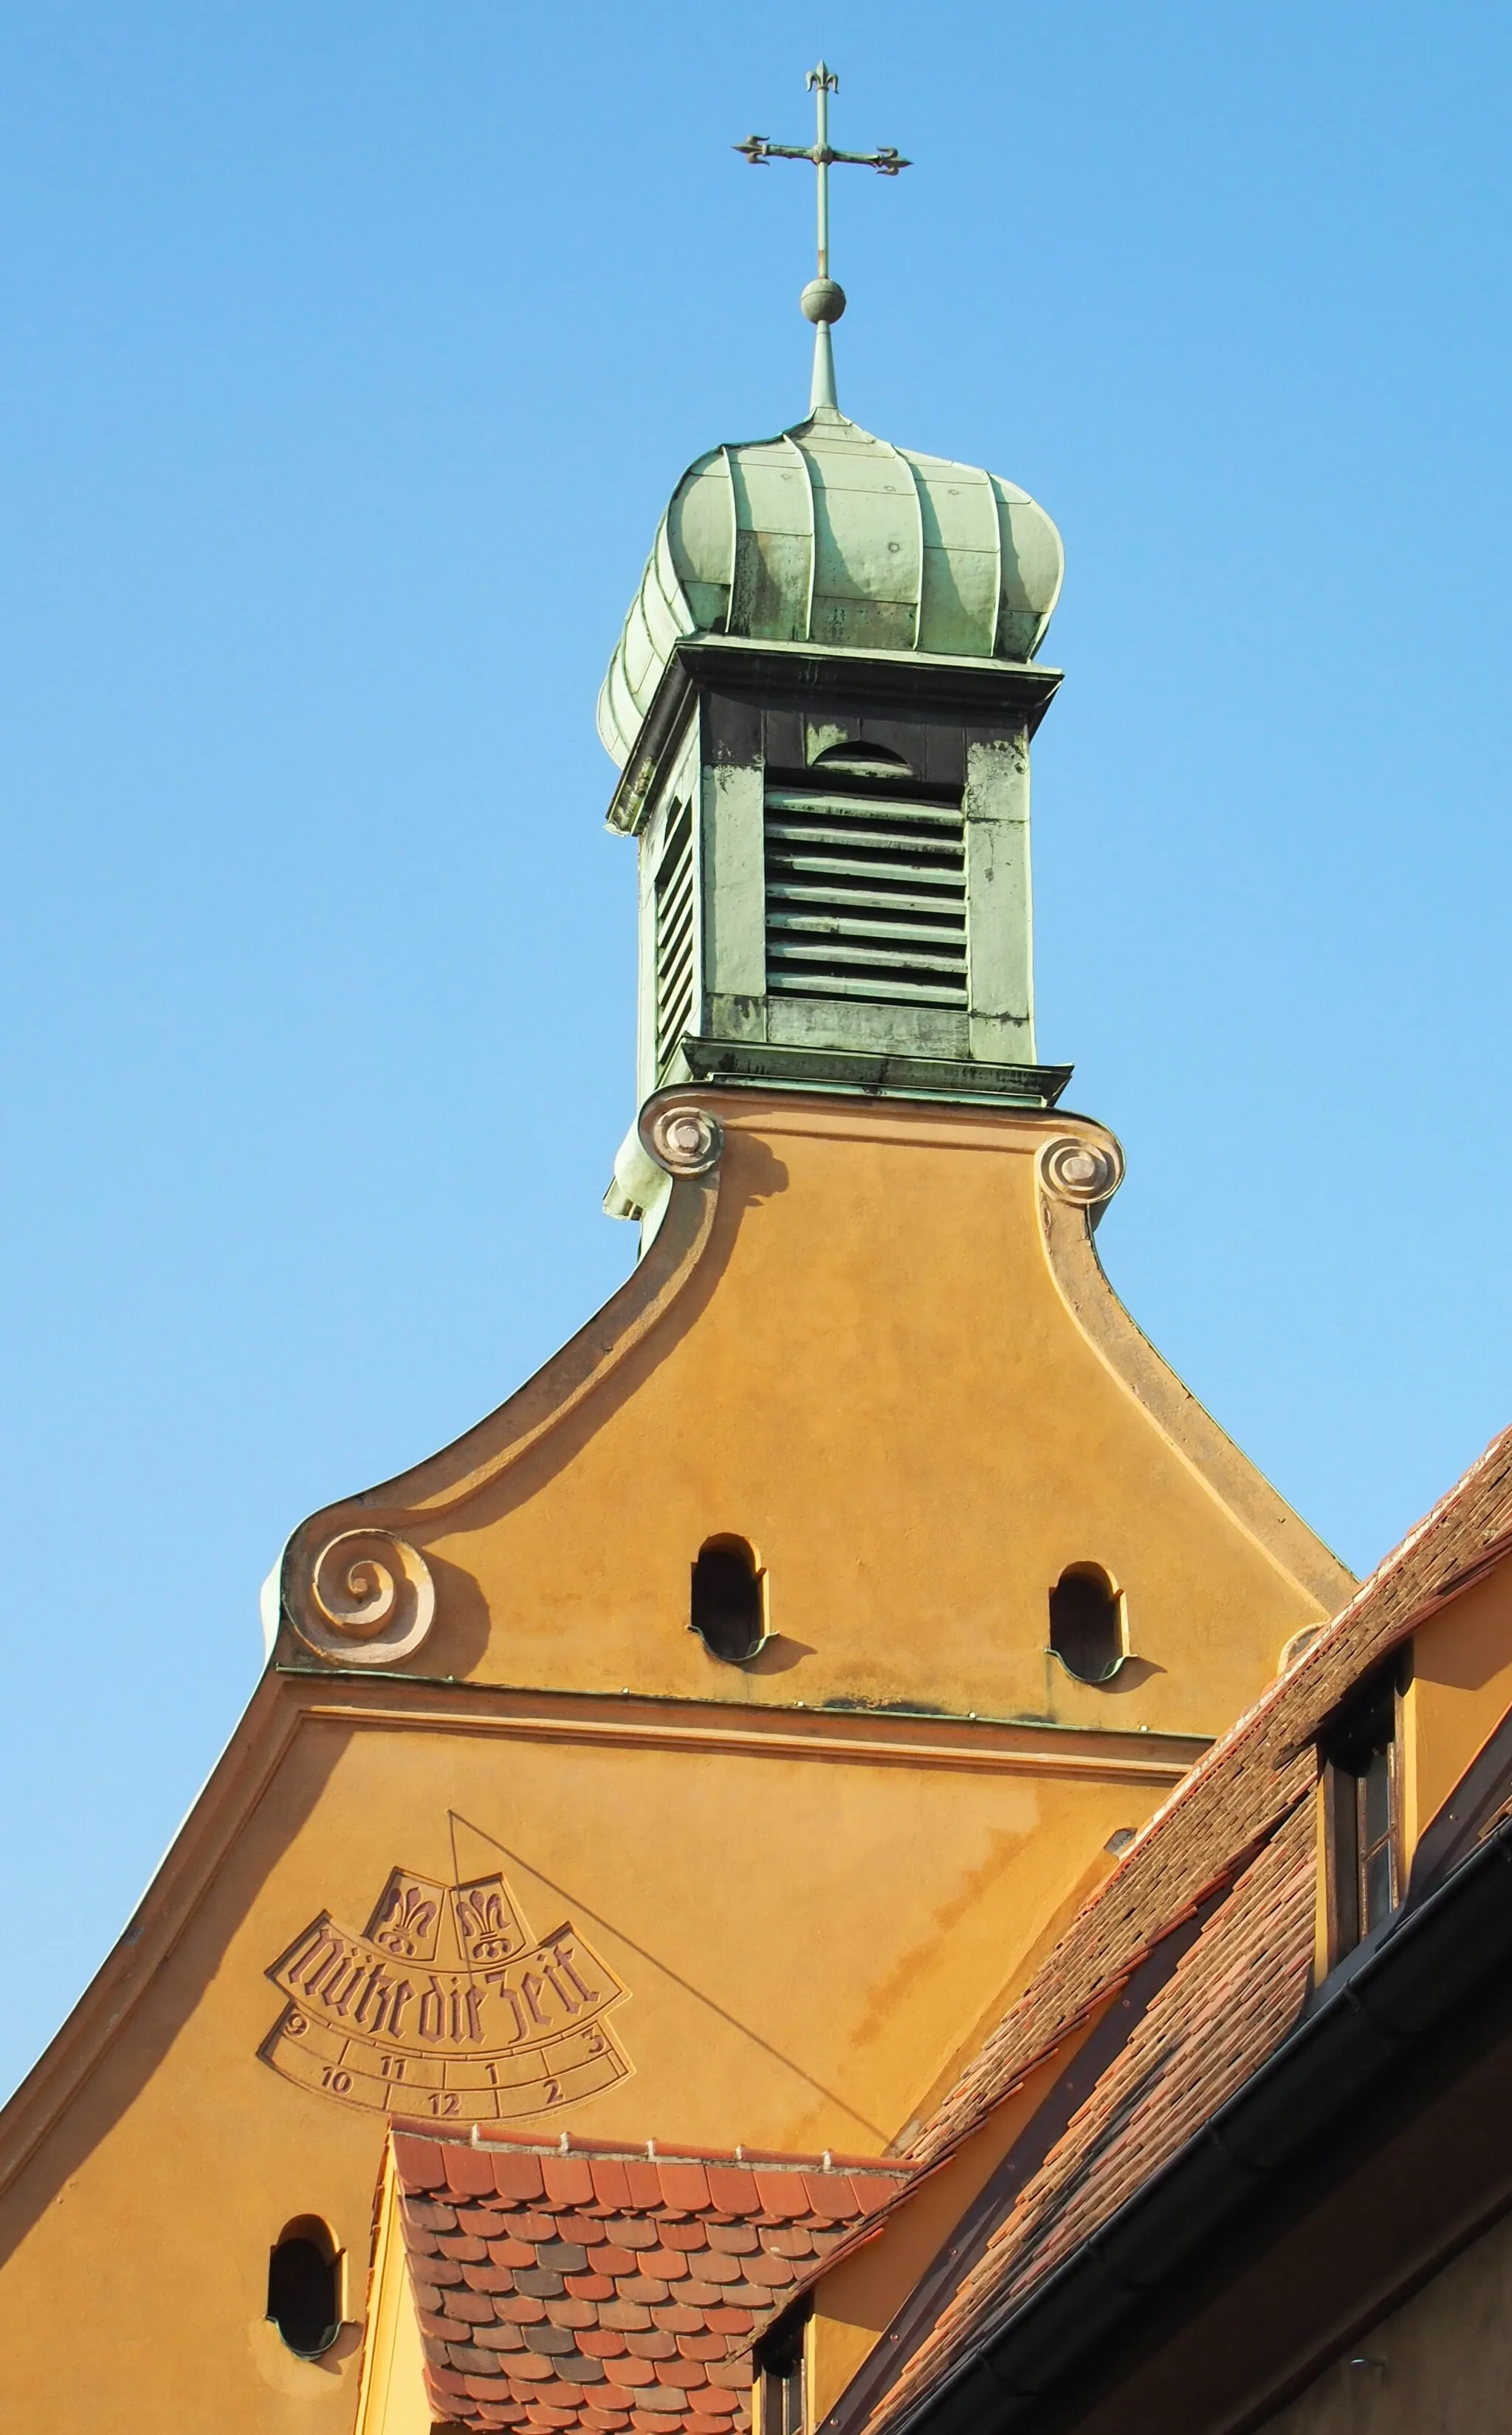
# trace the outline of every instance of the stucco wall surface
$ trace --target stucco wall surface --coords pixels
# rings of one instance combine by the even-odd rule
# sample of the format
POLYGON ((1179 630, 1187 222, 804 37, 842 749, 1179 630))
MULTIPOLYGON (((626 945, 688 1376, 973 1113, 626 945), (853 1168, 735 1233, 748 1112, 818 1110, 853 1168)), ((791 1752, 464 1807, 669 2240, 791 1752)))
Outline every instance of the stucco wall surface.
POLYGON ((1512 2384, 1512 2219, 1505 2219, 1479 2239, 1407 2303, 1358 2341, 1287 2408, 1265 2422, 1266 2435, 1504 2435, 1512 2384))
MULTIPOLYGON (((615 1702, 612 1716, 474 1693, 282 1679, 266 1686, 287 1741, 261 1794, 183 1903, 148 1897, 134 1946, 121 1948, 94 1991, 100 2043, 0 2199, 0 2355, 7 2422, 93 2431, 102 2424, 192 2425, 213 2398, 220 2424, 245 2430, 350 2426, 387 2112, 713 2145, 879 2153, 1005 2002, 1005 1987, 1063 1904, 1067 1875, 1162 1798, 1182 1762, 1130 1736, 1116 1753, 1065 1736, 1043 1763, 1024 1737, 843 1721, 844 1745, 824 1726, 729 1746, 709 1709, 670 1720, 648 1702, 615 1702), (585 2033, 538 1977, 534 1995, 558 2044, 525 2053, 480 1966, 481 2035, 420 2010, 431 1985, 449 1986, 448 1956, 387 1962, 416 1993, 393 2037, 332 1970, 293 2016, 280 1960, 309 1951, 316 1922, 359 1949, 394 1870, 440 1890, 497 1882, 535 1946, 566 1926, 576 1983, 612 1998, 585 2033), (263 2319, 268 2252, 285 2223, 319 2215, 346 2252, 349 2335, 322 2363, 293 2359, 263 2319), (60 2309, 88 2334, 63 2360, 57 2337, 60 2309), (620 2075, 592 2090, 606 2047, 620 2075), (585 2036, 601 2046, 581 2094, 585 2036)), ((41 2083, 8 2110, 5 2162, 26 2154, 29 2123, 49 2095, 41 2083)))
POLYGON ((1512 1569, 1504 1566, 1471 1587, 1422 1626, 1414 1635, 1410 1684, 1404 1701, 1406 1770, 1405 1822, 1409 1850, 1454 1790, 1481 1750, 1512 1708, 1512 1569))

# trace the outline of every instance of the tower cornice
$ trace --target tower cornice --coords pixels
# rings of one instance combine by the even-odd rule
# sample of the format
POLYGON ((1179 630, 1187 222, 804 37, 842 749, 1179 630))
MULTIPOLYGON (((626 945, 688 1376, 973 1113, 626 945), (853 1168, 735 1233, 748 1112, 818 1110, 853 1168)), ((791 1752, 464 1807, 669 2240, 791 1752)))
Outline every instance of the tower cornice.
POLYGON ((880 650, 701 634, 678 640, 606 814, 609 827, 634 837, 644 826, 659 769, 679 739, 697 686, 713 685, 735 696, 771 699, 786 694, 797 703, 845 698, 884 710, 932 710, 942 716, 987 717, 1005 714, 1032 738, 1062 681, 1063 671, 1031 662, 1013 663, 880 650))

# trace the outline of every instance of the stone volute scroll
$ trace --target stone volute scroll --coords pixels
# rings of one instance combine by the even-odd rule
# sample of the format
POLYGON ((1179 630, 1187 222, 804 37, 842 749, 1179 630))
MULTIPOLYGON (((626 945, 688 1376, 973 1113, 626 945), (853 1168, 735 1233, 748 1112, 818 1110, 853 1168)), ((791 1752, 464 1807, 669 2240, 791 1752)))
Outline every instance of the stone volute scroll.
MULTIPOLYGON (((300 1666, 303 1649, 340 1670, 403 1667, 448 1621, 444 1574, 439 1596, 423 1550, 443 1516, 457 1514, 593 1394, 671 1307, 696 1272, 712 1236, 727 1131, 717 1116, 679 1093, 648 1102, 616 1162, 616 1178, 635 1161, 626 1205, 612 1214, 643 1211, 659 1186, 658 1228, 633 1272, 610 1302, 530 1380, 454 1445, 409 1473, 325 1509, 300 1525, 285 1548, 264 1615, 270 1654, 300 1666)), ((456 1652, 449 1649, 441 1670, 449 1670, 456 1652)))
POLYGON ((650 1218, 652 1235, 665 1208, 670 1181, 714 1182, 725 1145, 725 1130, 718 1117, 697 1104, 674 1098, 653 1098, 646 1103, 616 1154, 613 1179, 603 1205, 610 1217, 650 1218))
POLYGON ((285 1608, 300 1636, 317 1654, 343 1666, 377 1667, 392 1665, 412 1655, 426 1639, 435 1618, 435 1586, 423 1558, 409 1542, 385 1529, 354 1528, 340 1532, 321 1546, 313 1562, 293 1567, 285 1585, 285 1608))
POLYGON ((1122 1183, 1125 1169, 1122 1149, 1110 1134, 1090 1138, 1057 1136, 1045 1144, 1039 1156, 1040 1172, 1045 1191, 1057 1200, 1091 1212, 1099 1212, 1122 1183))
POLYGON ((655 1163, 674 1178, 707 1175, 718 1163, 724 1148, 724 1129, 716 1115, 696 1104, 676 1102, 656 1105, 642 1121, 641 1139, 655 1163))

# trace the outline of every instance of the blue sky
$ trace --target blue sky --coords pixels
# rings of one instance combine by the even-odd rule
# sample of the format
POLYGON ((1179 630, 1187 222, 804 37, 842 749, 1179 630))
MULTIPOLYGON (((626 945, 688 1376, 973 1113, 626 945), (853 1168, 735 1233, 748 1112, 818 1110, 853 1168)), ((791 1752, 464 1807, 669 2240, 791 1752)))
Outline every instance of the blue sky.
POLYGON ((729 147, 748 130, 805 141, 803 73, 822 49, 841 72, 834 141, 897 144, 917 164, 896 182, 836 172, 833 264, 852 301, 837 342, 842 404, 870 429, 1021 480, 1061 524, 1069 579, 1045 653, 1069 673, 1036 751, 1040 1053, 1077 1064, 1069 1100, 1115 1128, 1130 1172, 1099 1240, 1115 1285, 1193 1388, 1351 1564, 1367 1567, 1512 1413, 1512 1302, 1506 1276, 1508 463, 1509 18, 1493 6, 1005 4, 567 7, 59 3, 0 23, 0 871, 6 1492, 12 1583, 0 1732, 0 1819, 14 1870, 0 2081, 21 2076, 119 1929, 255 1682, 258 1583, 303 1512, 423 1456, 500 1400, 614 1287, 633 1247, 597 1204, 631 1105, 632 851, 601 828, 611 775, 592 727, 595 689, 667 492, 694 454, 795 420, 805 403, 813 181, 797 167, 752 171, 729 147))

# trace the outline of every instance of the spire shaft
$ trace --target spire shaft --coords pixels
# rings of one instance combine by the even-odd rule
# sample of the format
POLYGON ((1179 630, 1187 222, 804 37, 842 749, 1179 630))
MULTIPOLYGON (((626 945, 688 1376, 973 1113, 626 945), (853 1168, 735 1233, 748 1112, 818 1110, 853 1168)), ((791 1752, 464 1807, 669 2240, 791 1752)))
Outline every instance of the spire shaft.
POLYGON ((822 407, 837 408, 831 323, 822 319, 816 326, 815 353, 809 410, 811 414, 822 407))
POLYGON ((818 68, 810 74, 809 82, 816 92, 816 136, 814 155, 816 170, 817 236, 817 276, 821 281, 829 277, 828 95, 833 84, 836 83, 821 59, 818 68))

